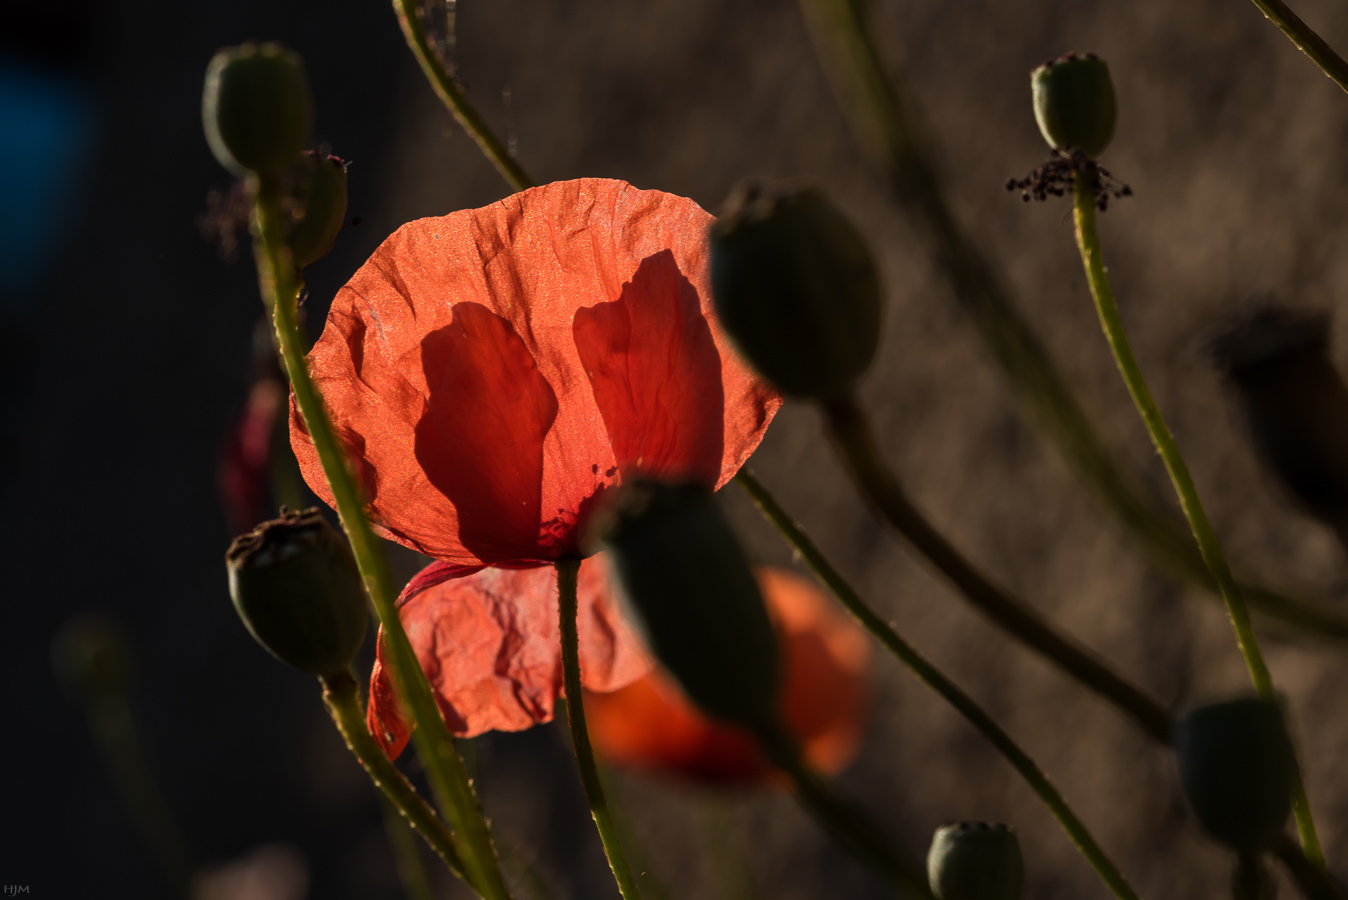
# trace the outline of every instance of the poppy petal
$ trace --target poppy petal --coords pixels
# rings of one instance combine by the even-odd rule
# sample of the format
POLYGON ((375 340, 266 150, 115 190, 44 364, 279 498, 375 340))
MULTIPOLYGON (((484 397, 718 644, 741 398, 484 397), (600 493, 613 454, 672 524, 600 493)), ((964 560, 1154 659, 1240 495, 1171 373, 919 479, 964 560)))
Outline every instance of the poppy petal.
MULTIPOLYGON (((756 571, 783 649, 784 679, 777 709, 787 730, 799 740, 807 759, 817 770, 831 774, 842 770, 857 752, 869 702, 868 667, 871 647, 865 634, 812 583, 783 570, 763 568, 756 571)), ((585 693, 587 722, 592 740, 601 754, 612 762, 714 783, 774 783, 775 776, 750 735, 737 727, 709 719, 690 702, 669 675, 658 668, 632 684, 609 694, 585 693)))
MULTIPOLYGON (((476 568, 435 562, 414 579, 400 599, 400 617, 435 695, 441 713, 455 735, 471 737, 489 730, 518 731, 551 720, 556 701, 563 693, 555 570, 551 566, 526 568, 476 568)), ((623 621, 611 595, 601 560, 586 560, 581 567, 578 587, 580 656, 583 684, 601 692, 624 686, 645 674, 653 666, 641 645, 623 621)), ((398 756, 411 734, 398 707, 383 662, 385 651, 381 632, 377 660, 372 673, 368 722, 371 730, 392 758, 398 756)))
MULTIPOLYGON (((515 560, 552 560, 575 554, 585 518, 603 492, 620 480, 619 460, 726 482, 756 447, 781 400, 735 358, 710 309, 705 232, 712 218, 691 200, 606 179, 582 179, 533 188, 483 208, 409 223, 388 239, 335 297, 324 334, 309 355, 311 369, 366 492, 369 513, 382 534, 435 558, 468 565, 515 560), (622 390, 640 391, 638 400, 617 402, 622 390)), ((332 501, 307 432, 292 413, 292 443, 308 484, 325 500, 332 501)))

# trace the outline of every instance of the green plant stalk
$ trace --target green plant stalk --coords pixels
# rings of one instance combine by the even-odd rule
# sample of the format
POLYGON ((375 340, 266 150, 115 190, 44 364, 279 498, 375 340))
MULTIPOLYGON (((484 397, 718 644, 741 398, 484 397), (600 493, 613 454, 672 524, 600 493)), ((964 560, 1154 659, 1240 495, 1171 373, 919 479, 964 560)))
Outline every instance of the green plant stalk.
POLYGON ((1136 893, 1039 767, 984 710, 909 644, 868 606, 795 522, 747 469, 741 469, 736 478, 768 521, 775 526, 824 586, 836 597, 858 622, 878 639, 882 645, 972 724, 1027 782, 1100 877, 1118 898, 1137 898, 1136 893))
POLYGON ((1327 873, 1325 869, 1311 862, 1296 841, 1283 834, 1275 843, 1271 849, 1272 854, 1278 858, 1307 900, 1344 900, 1344 893, 1327 873))
POLYGON ((596 764, 585 723, 583 693, 579 663, 577 619, 578 610, 577 583, 580 560, 561 560, 556 563, 559 595, 559 618, 567 718, 574 750, 587 799, 603 846, 623 900, 639 900, 641 894, 622 848, 617 827, 607 802, 596 764))
POLYGON ((1060 632, 1038 612, 991 581, 966 560, 911 503, 878 448, 865 413, 852 395, 825 402, 823 410, 830 434, 858 488, 887 522, 955 585, 968 600, 1000 627, 1125 713, 1152 739, 1168 745, 1174 723, 1167 709, 1109 667, 1104 661, 1060 632))
MULTIPOLYGON (((1020 399, 1034 413, 1038 423, 1129 535, 1170 571, 1216 596, 1217 586, 1182 522, 1137 487, 1136 480, 1122 469, 1102 441, 1035 331, 1015 306, 999 275, 956 221, 943 195, 929 151, 921 144, 897 85, 891 82, 852 0, 799 0, 819 59, 860 145, 889 182, 898 207, 931 242, 935 262, 950 284, 956 299, 1020 399)), ((1348 615, 1261 586, 1243 584, 1243 593, 1261 612, 1291 625, 1342 642, 1348 642, 1348 615)))
POLYGON ((901 858, 890 848, 887 840, 875 825, 835 793, 823 779, 806 764, 795 741, 776 724, 757 729, 756 734, 767 758, 791 779, 797 798, 819 825, 858 858, 883 877, 887 883, 901 895, 911 895, 929 900, 933 898, 925 872, 921 867, 901 858))
POLYGON ((394 857, 394 866, 408 900, 437 900, 422 859, 414 828, 387 796, 381 794, 379 800, 387 838, 394 857))
POLYGON ((300 285, 282 229, 282 192, 280 186, 252 177, 249 188, 255 211, 254 236, 261 292, 274 317, 278 343, 298 407, 311 436, 372 604, 381 622, 395 690, 414 720, 413 740, 425 765, 434 794, 455 832, 467 882, 487 900, 507 900, 508 895, 486 824, 448 728, 440 715, 429 684, 403 628, 394 603, 396 592, 386 559, 364 515, 361 497, 320 396, 309 374, 296 309, 300 285))
POLYGON ((1308 26, 1281 0, 1252 0, 1257 8, 1271 21, 1308 57, 1332 80, 1343 90, 1348 91, 1348 63, 1341 57, 1313 30, 1308 26))
POLYGON ((351 751, 369 775, 374 784, 455 875, 468 881, 449 829, 385 753, 369 732, 354 675, 348 672, 320 679, 323 686, 323 700, 335 725, 351 751))
POLYGON ((418 15, 415 0, 394 0, 394 8, 407 43, 436 93, 456 120, 477 144, 483 153, 495 166, 506 181, 517 191, 534 186, 534 182, 509 152, 505 145, 495 134, 469 100, 461 87, 447 70, 429 43, 424 26, 418 15))
MULTIPOLYGON (((1073 204, 1076 240, 1100 322, 1118 368, 1169 475, 1201 553, 1219 587, 1256 692, 1265 698, 1276 699, 1272 679, 1261 653, 1246 606, 1203 507, 1185 461, 1152 396, 1134 356, 1107 279, 1096 225, 1095 210, 1096 179, 1093 171, 1078 171, 1074 179, 1073 204)), ((1324 862, 1303 781, 1298 770, 1293 788, 1293 809, 1303 848, 1308 858, 1323 868, 1324 862)))

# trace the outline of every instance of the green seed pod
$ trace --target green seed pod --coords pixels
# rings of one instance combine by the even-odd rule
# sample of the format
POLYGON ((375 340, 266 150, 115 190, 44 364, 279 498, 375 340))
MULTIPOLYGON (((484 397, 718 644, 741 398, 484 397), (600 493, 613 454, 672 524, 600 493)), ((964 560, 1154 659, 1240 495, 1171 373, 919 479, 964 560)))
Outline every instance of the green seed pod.
POLYGON ((1296 756, 1277 703, 1256 696, 1197 707, 1181 722, 1176 736, 1181 784, 1200 823, 1214 838, 1240 851, 1265 849, 1281 834, 1291 808, 1291 795, 1297 769, 1296 756))
POLYGON ((306 151, 302 156, 303 161, 296 192, 299 205, 297 212, 298 220, 292 228, 290 241, 296 269, 303 269, 327 255, 344 223, 347 205, 347 179, 345 163, 337 157, 306 151))
POLYGON ((1107 64, 1093 53, 1079 54, 1070 52, 1037 68, 1031 74, 1035 116, 1044 137, 1051 147, 1063 153, 1075 149, 1094 159, 1109 145, 1114 133, 1117 115, 1116 98, 1107 64))
POLYGON ((355 560, 345 542, 314 508, 298 513, 283 511, 282 518, 266 522, 234 541, 226 555, 231 595, 236 609, 253 637, 281 661, 320 677, 346 672, 363 642, 368 624, 365 594, 355 560))
POLYGON ((618 586, 654 654, 677 679, 690 699, 711 715, 752 729, 773 723, 779 673, 777 642, 757 583, 733 531, 707 488, 698 484, 666 485, 637 481, 626 484, 613 508, 597 525, 618 586))
POLYGON ((864 238, 820 192, 810 188, 772 192, 751 184, 736 190, 719 220, 710 229, 711 282, 715 307, 720 322, 743 357, 763 376, 787 395, 825 400, 846 392, 869 366, 878 348, 882 302, 878 273, 864 238))
POLYGON ((962 822, 937 828, 927 858, 929 884, 937 900, 1020 900, 1024 892, 1024 865, 1016 833, 1007 825, 978 822, 962 822))
POLYGON ((259 46, 251 43, 220 50, 208 65, 202 104, 204 126, 210 147, 219 162, 240 178, 251 172, 274 176, 295 164, 310 138, 313 122, 313 103, 308 79, 301 58, 273 42, 259 46))

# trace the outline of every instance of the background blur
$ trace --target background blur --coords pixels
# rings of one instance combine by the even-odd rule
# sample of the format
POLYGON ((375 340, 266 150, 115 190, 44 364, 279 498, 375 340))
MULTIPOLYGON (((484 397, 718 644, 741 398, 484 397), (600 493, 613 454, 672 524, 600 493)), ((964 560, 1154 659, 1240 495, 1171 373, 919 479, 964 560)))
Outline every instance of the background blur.
MULTIPOLYGON (((382 239, 407 220, 487 204, 508 190, 424 84, 386 3, 274 2, 110 4, 70 1, 0 10, 0 330, 6 626, 0 630, 0 884, 30 886, 32 897, 167 897, 110 781, 81 706, 57 687, 48 657, 54 630, 75 612, 105 609, 126 626, 138 658, 131 708, 145 748, 197 860, 207 871, 248 859, 285 877, 226 900, 400 897, 373 791, 326 719, 314 681, 275 662, 250 640, 229 605, 222 555, 230 537, 215 495, 216 452, 249 387, 251 334, 261 308, 249 254, 227 265, 196 228, 209 189, 229 186, 202 139, 199 108, 203 70, 217 47, 252 38, 282 40, 305 56, 317 96, 318 138, 351 162, 351 217, 331 256, 310 269, 310 324, 316 333, 328 300, 382 239)), ((1169 489, 1101 339, 1075 254, 1067 201, 1025 205, 1001 187, 1047 157, 1031 113, 1028 70, 1067 49, 1096 50, 1110 62, 1120 101, 1119 131, 1103 162, 1136 193, 1102 217, 1106 260, 1141 362, 1184 450, 1232 559, 1278 583, 1341 599, 1348 570, 1334 535, 1300 515, 1260 469, 1200 348, 1206 337, 1260 300, 1333 311, 1347 281, 1348 99, 1245 0, 1022 0, 871 0, 876 35, 892 71, 902 74, 959 218, 1000 269, 1109 441, 1164 495, 1169 489)), ((576 0, 566 3, 462 0, 453 55, 471 95, 539 181, 602 175, 691 197, 712 210, 745 175, 806 176, 823 185, 871 238, 890 298, 880 361, 863 385, 892 461, 922 507, 975 561, 1176 708, 1249 684, 1221 608, 1152 567, 1100 509, 1013 398, 837 112, 794 4, 785 0, 576 0)), ((1230 860, 1199 834, 1179 795, 1172 761, 1114 712, 993 630, 875 523, 834 465, 811 409, 787 405, 752 463, 757 474, 884 614, 996 716, 1043 765, 1143 895, 1176 899, 1225 895, 1230 860)), ((890 659, 876 656, 877 712, 859 761, 840 779, 915 857, 938 824, 963 817, 1007 821, 1019 829, 1033 898, 1105 897, 1105 890, 1026 786, 972 729, 890 659)), ((726 821, 763 898, 882 897, 883 888, 824 838, 785 795, 718 795, 624 774, 617 789, 650 853, 649 867, 677 897, 722 897, 715 853, 726 821)), ((479 787, 503 844, 531 855, 560 898, 616 896, 561 733, 545 727, 472 742, 479 787)), ((1313 806, 1330 862, 1348 873, 1348 655, 1331 645, 1260 626, 1275 679, 1294 709, 1313 806)), ((731 487, 725 498, 758 559, 790 565, 790 554, 731 487)), ((1348 49, 1348 8, 1334 0, 1297 0, 1297 11, 1331 43, 1348 49)), ((1334 358, 1342 366, 1348 317, 1338 318, 1334 358)))

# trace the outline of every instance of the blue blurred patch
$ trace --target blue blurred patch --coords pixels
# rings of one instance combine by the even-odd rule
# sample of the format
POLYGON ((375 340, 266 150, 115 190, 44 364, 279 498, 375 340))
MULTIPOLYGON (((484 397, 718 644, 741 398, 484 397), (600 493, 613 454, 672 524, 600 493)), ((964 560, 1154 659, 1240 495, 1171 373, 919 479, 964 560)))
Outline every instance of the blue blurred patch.
POLYGON ((30 314, 31 293, 45 269, 57 256, 60 237, 78 212, 76 195, 93 131, 94 104, 89 87, 80 80, 60 72, 0 57, 0 313, 8 317, 30 314))

